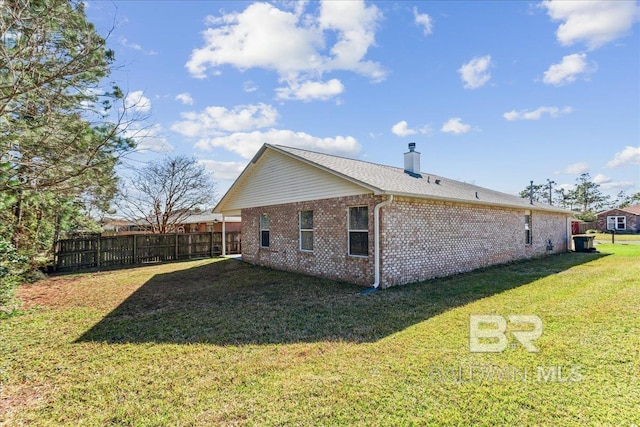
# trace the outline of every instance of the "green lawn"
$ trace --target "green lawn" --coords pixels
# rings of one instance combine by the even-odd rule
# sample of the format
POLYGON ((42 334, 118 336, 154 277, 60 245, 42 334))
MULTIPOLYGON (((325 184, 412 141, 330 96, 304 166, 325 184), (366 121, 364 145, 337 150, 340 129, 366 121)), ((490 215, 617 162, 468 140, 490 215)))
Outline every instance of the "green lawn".
MULTIPOLYGON (((631 242, 640 243, 640 234, 614 234, 614 241, 617 243, 627 243, 631 242)), ((611 243, 611 234, 603 233, 595 233, 595 241, 606 243, 611 243)))
MULTIPOLYGON (((143 426, 184 425, 588 425, 634 426, 640 423, 640 245, 599 245, 599 253, 574 253, 507 265, 361 296, 356 286, 250 266, 234 260, 206 260, 79 275, 61 276, 19 289, 26 306, 25 313, 0 321, 0 425, 120 425, 143 426), (531 314, 543 320, 543 335, 534 342, 540 352, 528 353, 511 335, 505 352, 472 354, 469 350, 469 317, 478 314, 531 314)), ((524 329, 523 325, 509 325, 511 330, 524 329)))

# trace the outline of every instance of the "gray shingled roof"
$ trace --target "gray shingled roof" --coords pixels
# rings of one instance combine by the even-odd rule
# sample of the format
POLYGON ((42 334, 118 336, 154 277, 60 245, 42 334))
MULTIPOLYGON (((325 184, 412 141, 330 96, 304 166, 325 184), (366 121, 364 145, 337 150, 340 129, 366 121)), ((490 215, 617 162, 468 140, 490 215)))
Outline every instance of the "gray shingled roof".
POLYGON ((536 202, 532 205, 529 201, 518 196, 500 192, 443 177, 425 172, 421 172, 423 178, 415 178, 406 173, 400 168, 294 148, 283 146, 265 144, 270 148, 311 164, 355 182, 371 189, 377 194, 390 194, 418 198, 454 201, 479 204, 483 204, 552 211, 571 214, 570 211, 542 203, 536 202))

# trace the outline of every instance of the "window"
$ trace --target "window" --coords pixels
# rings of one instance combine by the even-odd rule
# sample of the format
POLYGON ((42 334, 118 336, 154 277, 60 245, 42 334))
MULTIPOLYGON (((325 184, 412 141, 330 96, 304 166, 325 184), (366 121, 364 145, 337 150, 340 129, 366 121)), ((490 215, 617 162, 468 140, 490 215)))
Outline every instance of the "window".
POLYGON ((260 247, 270 247, 270 217, 266 214, 261 214, 260 219, 260 247))
POLYGON ((348 224, 348 237, 349 255, 362 256, 368 256, 368 238, 369 234, 368 229, 368 206, 363 206, 361 207, 349 207, 348 224))
POLYGON ((313 211, 309 210, 310 211, 300 211, 299 226, 300 224, 300 233, 299 237, 300 245, 300 250, 305 251, 313 251, 313 211))
POLYGON ((607 230, 626 230, 626 217, 624 216, 607 216, 607 230))
POLYGON ((529 211, 525 211, 525 217, 524 215, 525 223, 525 244, 527 245, 531 245, 532 243, 532 219, 531 212, 529 211))

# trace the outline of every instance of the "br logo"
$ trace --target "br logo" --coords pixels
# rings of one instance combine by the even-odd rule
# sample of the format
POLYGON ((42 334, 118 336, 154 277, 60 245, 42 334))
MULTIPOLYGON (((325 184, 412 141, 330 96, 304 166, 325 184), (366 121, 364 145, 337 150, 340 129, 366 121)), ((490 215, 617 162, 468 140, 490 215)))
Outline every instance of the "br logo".
MULTIPOLYGON (((507 320, 502 315, 470 315, 470 319, 469 324, 470 328, 469 343, 470 352, 501 352, 505 350, 508 344, 507 331, 507 320)), ((542 320, 537 315, 509 315, 507 318, 509 323, 516 325, 533 325, 533 327, 524 328, 520 327, 516 330, 509 331, 522 346, 529 352, 539 352, 538 348, 531 342, 542 336, 543 328, 542 320)))

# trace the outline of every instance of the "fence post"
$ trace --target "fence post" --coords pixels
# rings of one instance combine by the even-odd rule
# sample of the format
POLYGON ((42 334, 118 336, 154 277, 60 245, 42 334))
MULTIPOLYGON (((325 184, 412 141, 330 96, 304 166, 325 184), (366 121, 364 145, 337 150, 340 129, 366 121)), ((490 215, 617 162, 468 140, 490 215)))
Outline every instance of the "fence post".
POLYGON ((174 260, 178 260, 178 235, 177 231, 174 235, 175 243, 174 260))
POLYGON ((133 244, 132 246, 133 248, 132 259, 131 263, 134 265, 137 264, 137 235, 133 234, 135 235, 132 235, 133 240, 133 244))
POLYGON ((100 266, 101 246, 101 235, 98 235, 96 239, 96 258, 95 263, 96 261, 96 267, 99 268, 100 266))
POLYGON ((214 254, 214 235, 213 226, 210 235, 210 257, 213 258, 214 254))

